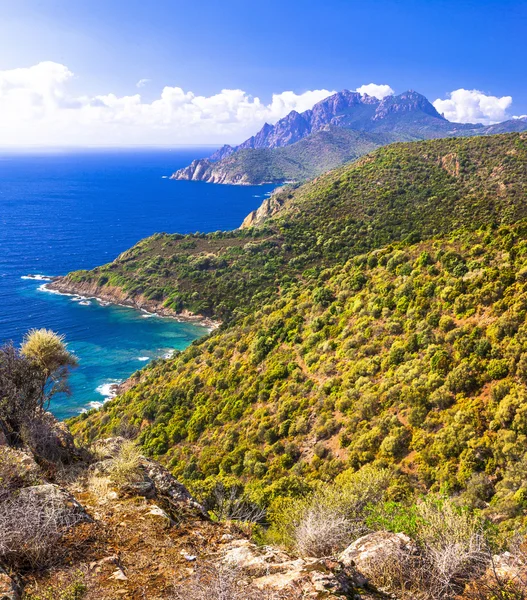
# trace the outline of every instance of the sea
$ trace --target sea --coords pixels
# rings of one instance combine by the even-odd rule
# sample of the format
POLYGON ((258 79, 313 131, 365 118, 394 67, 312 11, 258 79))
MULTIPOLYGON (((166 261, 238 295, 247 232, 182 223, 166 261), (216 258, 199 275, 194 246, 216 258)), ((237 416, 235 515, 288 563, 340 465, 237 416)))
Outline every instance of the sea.
POLYGON ((209 332, 204 327, 154 315, 121 306, 107 305, 94 299, 61 295, 45 290, 45 278, 65 274, 72 270, 87 269, 109 262, 142 238, 157 232, 181 233, 206 232, 236 228, 250 211, 258 207, 274 186, 231 186, 170 180, 170 174, 195 159, 210 155, 215 148, 192 148, 183 149, 91 150, 0 152, 0 343, 20 344, 25 333, 33 328, 49 328, 64 335, 69 349, 77 356, 79 365, 70 376, 71 395, 56 396, 49 407, 58 418, 64 419, 101 405, 114 393, 115 386, 156 358, 169 356, 176 350, 183 350, 194 340, 209 332))

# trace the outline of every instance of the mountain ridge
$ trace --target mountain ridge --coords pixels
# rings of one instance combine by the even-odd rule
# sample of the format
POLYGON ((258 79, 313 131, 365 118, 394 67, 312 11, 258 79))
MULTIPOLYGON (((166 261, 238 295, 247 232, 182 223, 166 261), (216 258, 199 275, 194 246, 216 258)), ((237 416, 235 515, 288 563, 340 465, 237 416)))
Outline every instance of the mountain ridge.
MULTIPOLYGON (((527 119, 513 119, 493 125, 451 123, 422 95, 412 90, 380 99, 347 90, 342 90, 315 104, 313 108, 300 113, 293 110, 274 125, 266 123, 257 134, 235 147, 225 145, 206 159, 200 159, 174 173, 171 179, 200 181, 229 184, 258 184, 270 182, 303 181, 324 171, 323 165, 316 165, 317 153, 313 152, 309 158, 310 168, 299 168, 296 173, 284 171, 282 177, 276 177, 277 165, 282 160, 278 149, 293 145, 329 127, 357 131, 365 134, 385 136, 379 145, 400 141, 408 141, 441 137, 483 135, 527 130, 527 119), (259 159, 251 156, 252 152, 264 149, 272 150, 266 158, 268 168, 255 170, 252 165, 259 159), (242 158, 231 158, 244 151, 242 158)), ((350 139, 347 155, 355 156, 365 153, 350 139)), ((332 152, 332 143, 329 139, 324 148, 325 152, 332 152)), ((335 163, 331 167, 347 162, 345 156, 335 163)))

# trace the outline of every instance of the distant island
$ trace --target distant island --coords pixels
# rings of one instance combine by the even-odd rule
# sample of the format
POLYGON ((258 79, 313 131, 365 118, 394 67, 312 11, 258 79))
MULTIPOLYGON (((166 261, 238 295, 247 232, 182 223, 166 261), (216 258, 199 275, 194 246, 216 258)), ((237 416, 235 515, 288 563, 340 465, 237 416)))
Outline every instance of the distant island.
POLYGON ((175 172, 170 179, 226 184, 248 185, 305 181, 366 154, 377 147, 400 141, 413 141, 436 138, 478 136, 527 130, 527 117, 519 118, 492 125, 452 123, 436 110, 426 97, 414 91, 408 91, 396 96, 388 96, 381 100, 365 94, 343 90, 319 102, 311 109, 300 113, 293 111, 273 125, 265 124, 259 132, 238 146, 225 145, 208 158, 195 160, 190 165, 175 172))

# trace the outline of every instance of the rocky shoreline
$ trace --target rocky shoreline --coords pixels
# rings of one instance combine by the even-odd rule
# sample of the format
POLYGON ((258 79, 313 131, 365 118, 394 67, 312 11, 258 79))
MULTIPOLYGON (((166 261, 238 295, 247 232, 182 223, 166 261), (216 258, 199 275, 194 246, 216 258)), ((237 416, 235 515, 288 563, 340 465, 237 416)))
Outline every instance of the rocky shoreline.
POLYGON ((162 317, 173 318, 181 322, 185 322, 203 326, 212 331, 220 326, 222 322, 185 310, 179 313, 165 306, 160 302, 148 299, 141 295, 133 297, 128 296, 123 290, 117 287, 107 286, 103 288, 92 282, 84 282, 76 283, 69 281, 67 277, 54 277, 51 282, 44 284, 44 288, 49 291, 65 295, 71 295, 82 296, 88 299, 95 299, 102 302, 128 307, 162 317))

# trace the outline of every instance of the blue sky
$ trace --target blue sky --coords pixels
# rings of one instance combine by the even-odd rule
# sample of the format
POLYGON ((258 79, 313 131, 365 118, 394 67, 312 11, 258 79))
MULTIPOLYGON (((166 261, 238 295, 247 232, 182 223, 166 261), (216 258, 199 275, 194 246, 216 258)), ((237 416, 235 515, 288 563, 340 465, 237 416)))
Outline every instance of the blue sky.
MULTIPOLYGON (((365 83, 387 84, 397 93, 411 88, 420 91, 432 101, 445 98, 456 89, 477 90, 495 98, 512 97, 512 102, 502 102, 504 116, 527 114, 526 58, 527 3, 518 1, 363 0, 279 1, 252 2, 235 0, 188 2, 157 0, 151 2, 132 0, 0 0, 0 94, 2 71, 12 90, 13 70, 27 68, 45 62, 64 66, 70 75, 59 76, 61 89, 52 93, 71 108, 81 98, 128 97, 140 94, 142 104, 156 102, 165 87, 179 88, 198 97, 210 98, 224 90, 241 90, 268 106, 273 95, 292 90, 297 96, 311 90, 355 89, 365 83), (141 88, 135 86, 140 79, 148 80, 141 88)), ((245 127, 211 128, 210 142, 239 141, 264 118, 279 118, 275 108, 266 114, 252 115, 245 127)), ((130 136, 114 123, 104 129, 103 143, 128 144, 130 136)), ((207 141, 206 126, 174 136, 174 142, 207 141)), ((46 143, 46 133, 35 129, 35 144, 46 143)), ((159 128, 159 122, 143 116, 142 129, 150 123, 159 128)), ((178 120, 171 122, 174 130, 185 129, 178 120)), ((167 143, 171 135, 159 134, 160 143, 167 143)), ((323 92, 301 101, 300 108, 311 98, 314 102, 323 92)), ((156 136, 144 136, 145 143, 155 143, 156 136)), ((21 138, 31 144, 30 131, 21 138)))

